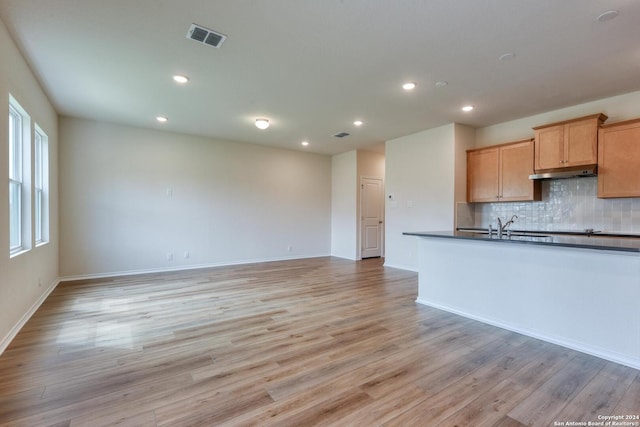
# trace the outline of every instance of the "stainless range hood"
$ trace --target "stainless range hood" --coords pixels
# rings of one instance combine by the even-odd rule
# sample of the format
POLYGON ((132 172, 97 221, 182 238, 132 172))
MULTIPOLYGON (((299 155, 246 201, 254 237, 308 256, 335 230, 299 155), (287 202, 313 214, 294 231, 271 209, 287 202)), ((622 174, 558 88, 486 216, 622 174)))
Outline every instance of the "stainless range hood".
POLYGON ((591 165, 589 166, 560 170, 548 172, 541 172, 529 175, 529 179, 534 180, 539 180, 562 179, 580 177, 590 177, 597 176, 597 165, 591 165))

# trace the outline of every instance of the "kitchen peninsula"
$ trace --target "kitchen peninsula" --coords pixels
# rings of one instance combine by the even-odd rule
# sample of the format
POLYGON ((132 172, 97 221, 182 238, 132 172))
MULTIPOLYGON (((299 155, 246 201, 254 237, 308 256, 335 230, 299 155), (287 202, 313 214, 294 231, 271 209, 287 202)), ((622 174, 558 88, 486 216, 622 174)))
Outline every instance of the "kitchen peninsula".
POLYGON ((404 235, 415 236, 419 239, 419 286, 417 302, 444 310, 640 369, 640 239, 610 235, 601 237, 593 236, 514 233, 511 239, 501 239, 472 232, 405 232, 404 235))

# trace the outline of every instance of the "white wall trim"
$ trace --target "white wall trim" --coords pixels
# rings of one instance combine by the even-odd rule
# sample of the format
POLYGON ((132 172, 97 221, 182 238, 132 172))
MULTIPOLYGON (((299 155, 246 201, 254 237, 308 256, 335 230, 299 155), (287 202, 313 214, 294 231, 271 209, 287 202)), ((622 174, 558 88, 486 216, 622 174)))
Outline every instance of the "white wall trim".
POLYGON ((416 303, 442 310, 474 320, 534 338, 584 353, 640 370, 640 362, 635 359, 599 348, 582 344, 571 340, 566 339, 543 334, 530 329, 514 327, 497 321, 480 316, 473 315, 469 313, 444 305, 428 301, 417 297, 416 303))
POLYGON ((343 255, 333 254, 333 252, 330 256, 343 259, 354 261, 358 261, 362 259, 354 257, 350 257, 343 255))
POLYGON ((58 285, 62 281, 58 279, 51 284, 48 288, 21 318, 8 333, 7 335, 0 340, 0 354, 1 356, 11 342, 17 335, 24 326, 37 310, 44 302, 51 293, 58 285))
POLYGON ((418 273, 418 268, 414 266, 403 265, 397 264, 391 264, 385 261, 384 265, 382 266, 387 267, 394 268, 413 272, 418 273))
POLYGON ((69 276, 62 277, 59 281, 62 282, 80 280, 95 279, 136 275, 185 271, 199 269, 219 267, 267 262, 282 261, 334 256, 330 254, 307 255, 288 257, 272 257, 248 260, 244 260, 216 263, 211 263, 192 265, 184 265, 173 267, 165 267, 150 269, 133 270, 108 272, 92 274, 69 276))

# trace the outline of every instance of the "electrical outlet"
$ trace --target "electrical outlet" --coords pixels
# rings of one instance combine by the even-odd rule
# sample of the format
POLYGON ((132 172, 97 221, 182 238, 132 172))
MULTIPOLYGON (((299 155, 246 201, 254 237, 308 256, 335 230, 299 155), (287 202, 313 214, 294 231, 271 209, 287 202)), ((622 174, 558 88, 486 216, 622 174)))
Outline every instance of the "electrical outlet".
POLYGON ((168 252, 166 255, 166 257, 168 261, 172 261, 173 259, 173 254, 172 252, 168 252))
POLYGON ((293 245, 289 245, 287 249, 289 251, 287 252, 292 252, 293 250, 293 245))
POLYGON ((190 258, 190 254, 189 251, 185 251, 183 255, 184 257, 184 259, 188 259, 190 258))

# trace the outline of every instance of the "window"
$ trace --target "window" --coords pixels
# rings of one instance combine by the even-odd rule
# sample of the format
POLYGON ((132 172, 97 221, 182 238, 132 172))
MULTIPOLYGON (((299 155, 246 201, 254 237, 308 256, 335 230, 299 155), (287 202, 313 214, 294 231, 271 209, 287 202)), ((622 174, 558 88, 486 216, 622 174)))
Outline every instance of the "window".
POLYGON ((30 241, 31 231, 29 226, 30 222, 30 205, 29 201, 30 189, 30 118, 14 98, 10 96, 9 115, 9 191, 10 223, 10 254, 13 255, 30 248, 30 241))
POLYGON ((35 127, 34 150, 34 192, 34 224, 35 240, 36 246, 48 242, 49 221, 48 200, 48 137, 36 123, 35 127))
POLYGON ((22 211, 22 117, 18 111, 10 104, 9 115, 9 193, 10 200, 9 202, 10 210, 10 251, 14 252, 21 249, 22 245, 22 223, 21 219, 22 211))

